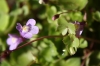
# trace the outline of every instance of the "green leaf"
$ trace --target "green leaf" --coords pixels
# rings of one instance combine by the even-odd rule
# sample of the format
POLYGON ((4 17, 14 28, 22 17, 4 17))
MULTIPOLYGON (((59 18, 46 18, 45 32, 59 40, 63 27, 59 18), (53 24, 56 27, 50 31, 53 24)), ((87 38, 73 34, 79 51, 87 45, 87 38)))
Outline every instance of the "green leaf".
POLYGON ((67 23, 69 24, 67 25, 69 34, 75 34, 76 29, 75 31, 75 25, 71 23, 67 23))
POLYGON ((97 12, 93 13, 93 16, 94 20, 99 21, 100 21, 100 12, 99 11, 95 11, 97 12))
POLYGON ((81 10, 85 7, 88 2, 88 0, 59 0, 59 2, 61 5, 59 6, 62 6, 67 10, 81 10), (63 4, 64 5, 62 5, 62 4, 63 4))
POLYGON ((53 57, 57 55, 58 54, 57 51, 56 47, 54 46, 53 41, 52 43, 49 39, 48 41, 46 40, 45 39, 45 43, 49 45, 48 46, 42 50, 39 56, 40 58, 39 57, 40 62, 47 62, 45 61, 49 62, 53 61, 53 57))
POLYGON ((77 21, 81 22, 83 18, 82 13, 80 12, 72 12, 71 16, 70 14, 70 19, 73 21, 77 21))
POLYGON ((42 24, 38 23, 36 25, 40 28, 38 29, 43 29, 43 28, 42 24))
POLYGON ((44 58, 41 58, 48 62, 51 62, 53 59, 53 55, 52 55, 55 51, 51 49, 48 47, 46 48, 45 48, 43 52, 43 56, 42 57, 44 58))
POLYGON ((57 21, 58 22, 58 26, 67 26, 68 24, 68 23, 64 16, 62 15, 61 14, 57 21))
POLYGON ((7 14, 9 10, 6 0, 0 0, 0 12, 5 13, 7 14))
POLYGON ((23 50, 19 50, 14 52, 10 54, 10 60, 9 61, 12 66, 26 66, 32 61, 36 61, 36 57, 32 55, 34 54, 31 53, 31 51, 26 51, 25 49, 23 50))
POLYGON ((4 40, 1 38, 0 39, 0 51, 5 51, 6 49, 6 43, 2 41, 4 40))
POLYGON ((70 54, 70 55, 74 55, 76 53, 77 49, 76 47, 70 47, 68 50, 70 54))
POLYGON ((14 26, 15 28, 16 21, 18 17, 19 16, 10 16, 9 20, 9 24, 8 24, 7 28, 10 28, 6 30, 3 34, 8 34, 13 28, 14 26))
POLYGON ((79 39, 74 35, 70 34, 66 36, 63 38, 63 40, 64 44, 68 45, 70 47, 79 47, 79 39))
POLYGON ((65 60, 61 60, 59 61, 52 66, 66 66, 66 64, 67 64, 65 60))
POLYGON ((62 33, 65 29, 66 34, 68 30, 69 35, 70 34, 75 34, 75 25, 71 23, 68 23, 64 16, 62 15, 63 16, 59 17, 58 22, 58 31, 62 33))
POLYGON ((59 33, 57 31, 57 26, 58 26, 57 22, 52 22, 54 23, 50 23, 49 26, 48 30, 50 30, 48 33, 48 35, 58 35, 59 33))
POLYGON ((88 46, 88 42, 82 38, 81 37, 80 42, 79 48, 86 48, 88 46))
POLYGON ((8 14, 4 14, 0 13, 0 32, 2 32, 6 30, 9 23, 9 15, 8 14))
POLYGON ((67 30, 69 29, 65 28, 62 32, 62 35, 66 35, 67 34, 67 30))
POLYGON ((62 25, 60 25, 57 27, 57 31, 60 33, 61 33, 65 30, 67 30, 66 33, 68 31, 67 27, 62 25))
POLYGON ((67 60, 66 63, 67 66, 80 66, 81 61, 80 58, 71 58, 67 60))
POLYGON ((80 66, 80 62, 81 64, 80 60, 81 62, 80 58, 69 58, 69 59, 65 61, 66 60, 61 60, 54 64, 53 66, 80 66))
POLYGON ((26 6, 22 6, 24 7, 22 8, 24 12, 24 14, 25 16, 29 14, 29 9, 27 5, 24 5, 26 6))
POLYGON ((70 36, 70 34, 69 34, 63 38, 63 41, 65 45, 70 45, 71 44, 73 40, 70 36))
POLYGON ((63 41, 66 46, 66 50, 72 55, 76 53, 77 49, 79 46, 79 39, 74 35, 68 34, 70 35, 65 36, 63 39, 63 41))
POLYGON ((17 58, 18 60, 17 61, 18 63, 16 64, 19 64, 21 66, 26 66, 33 60, 35 60, 34 57, 31 52, 28 52, 24 53, 17 58), (26 59, 27 59, 27 60, 26 61, 26 59))
POLYGON ((47 19, 49 23, 51 23, 55 20, 52 20, 52 17, 56 14, 57 10, 55 6, 52 6, 48 8, 47 15, 47 19))
POLYGON ((74 34, 73 37, 73 41, 71 45, 71 47, 79 47, 79 40, 74 34))
MULTIPOLYGON (((11 14, 9 15, 16 16, 17 16, 23 13, 23 9, 19 8, 17 8, 9 13, 11 14)), ((25 13, 24 12, 24 14, 25 14, 25 13)))
POLYGON ((11 66, 7 61, 3 59, 1 63, 0 61, 0 66, 11 66))
POLYGON ((57 29, 58 31, 59 32, 63 34, 64 32, 67 33, 67 26, 68 22, 65 20, 64 16, 60 16, 62 17, 59 17, 57 21, 58 25, 57 29))

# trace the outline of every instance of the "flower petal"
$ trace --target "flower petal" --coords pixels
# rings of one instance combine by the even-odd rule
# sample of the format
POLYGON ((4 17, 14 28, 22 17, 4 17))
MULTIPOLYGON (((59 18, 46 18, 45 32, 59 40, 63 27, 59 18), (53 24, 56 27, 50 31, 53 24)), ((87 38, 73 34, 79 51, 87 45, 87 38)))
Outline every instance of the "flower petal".
POLYGON ((16 28, 20 33, 22 30, 22 25, 19 23, 18 22, 16 28))
POLYGON ((12 34, 8 34, 9 36, 9 37, 6 41, 8 45, 19 44, 22 42, 22 38, 16 35, 12 34))
POLYGON ((12 45, 13 43, 12 44, 12 39, 9 37, 6 42, 7 42, 8 45, 12 45))
POLYGON ((38 34, 39 32, 39 28, 37 26, 33 26, 32 30, 30 32, 33 34, 38 34))
POLYGON ((34 34, 38 34, 39 30, 40 29, 36 26, 33 26, 33 27, 29 32, 25 33, 22 32, 20 33, 22 37, 27 38, 27 39, 32 38, 32 37, 34 34))
POLYGON ((29 19, 26 24, 27 25, 31 24, 29 25, 33 26, 37 23, 36 22, 34 19, 29 19))
POLYGON ((19 38, 17 36, 12 34, 8 34, 9 37, 6 41, 8 45, 12 45, 13 44, 12 39, 13 38, 19 38))
POLYGON ((9 50, 13 50, 16 49, 19 44, 12 44, 14 45, 10 45, 9 50))
POLYGON ((26 32, 28 33, 21 33, 21 36, 28 39, 32 38, 33 34, 30 32, 26 32))

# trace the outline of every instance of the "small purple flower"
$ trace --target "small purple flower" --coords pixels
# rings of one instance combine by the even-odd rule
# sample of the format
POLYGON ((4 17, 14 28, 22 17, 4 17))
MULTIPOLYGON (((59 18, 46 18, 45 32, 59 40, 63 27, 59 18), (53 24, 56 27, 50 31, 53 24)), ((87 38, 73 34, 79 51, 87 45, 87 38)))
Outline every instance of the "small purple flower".
POLYGON ((22 28, 22 25, 19 23, 18 22, 16 28, 20 33, 20 35, 24 38, 28 38, 26 39, 33 38, 31 37, 35 34, 38 34, 39 30, 39 29, 36 25, 35 27, 36 21, 33 19, 29 19, 26 24, 26 26, 25 24, 22 28))
POLYGON ((9 50, 13 50, 17 48, 18 45, 22 42, 22 38, 16 35, 11 34, 9 34, 8 33, 9 37, 6 42, 7 42, 7 43, 9 46, 9 50))
POLYGON ((80 37, 80 36, 82 33, 85 26, 85 22, 75 22, 77 21, 71 23, 75 24, 76 30, 76 36, 79 37, 80 37))

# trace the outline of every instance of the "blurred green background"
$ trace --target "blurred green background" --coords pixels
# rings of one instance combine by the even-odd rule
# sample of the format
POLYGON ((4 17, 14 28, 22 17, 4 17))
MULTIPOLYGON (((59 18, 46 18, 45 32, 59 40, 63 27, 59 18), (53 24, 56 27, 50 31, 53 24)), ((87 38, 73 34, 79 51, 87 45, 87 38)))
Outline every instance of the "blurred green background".
MULTIPOLYGON (((28 42, 35 39, 39 37, 46 36, 63 35, 68 34, 67 36, 63 37, 50 38, 46 38, 42 40, 36 41, 29 45, 14 51, 4 59, 0 61, 0 66, 100 66, 100 23, 100 0, 0 0, 0 55, 2 55, 2 52, 8 50, 9 46, 7 45, 6 40, 8 36, 9 32, 11 34, 17 34, 19 35, 18 31, 16 29, 16 23, 18 22, 22 24, 24 26, 28 19, 32 18, 36 20, 37 24, 36 24, 39 28, 40 29, 39 34, 35 35, 29 40, 26 41, 28 42), (86 25, 82 34, 82 36, 79 40, 75 35, 75 29, 76 29, 75 25, 74 25, 69 22, 75 22, 73 21, 77 21, 81 22, 85 21, 86 23, 86 25), (60 14, 58 19, 54 20, 52 20, 52 17, 57 14, 60 14)), ((23 42, 21 45, 25 43, 27 42, 23 42)))

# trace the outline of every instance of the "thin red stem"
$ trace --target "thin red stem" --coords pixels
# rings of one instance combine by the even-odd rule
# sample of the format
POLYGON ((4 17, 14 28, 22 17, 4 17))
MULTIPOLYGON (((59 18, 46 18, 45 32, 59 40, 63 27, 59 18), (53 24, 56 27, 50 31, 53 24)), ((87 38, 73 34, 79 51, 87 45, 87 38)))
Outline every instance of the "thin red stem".
POLYGON ((41 37, 31 41, 24 44, 20 46, 14 50, 11 51, 14 51, 21 48, 30 44, 35 41, 41 40, 45 38, 53 38, 62 37, 64 36, 45 36, 41 37))

